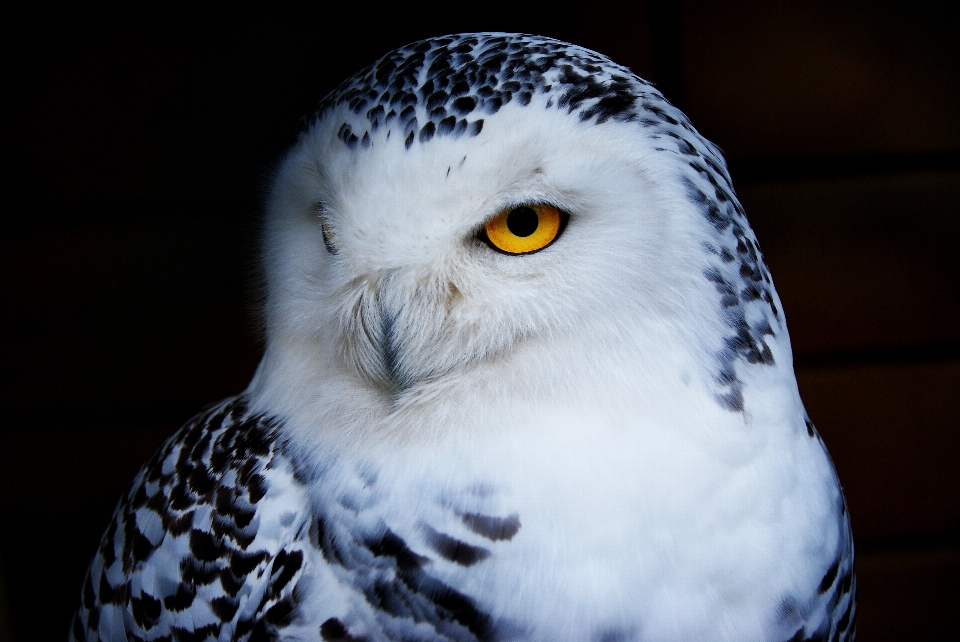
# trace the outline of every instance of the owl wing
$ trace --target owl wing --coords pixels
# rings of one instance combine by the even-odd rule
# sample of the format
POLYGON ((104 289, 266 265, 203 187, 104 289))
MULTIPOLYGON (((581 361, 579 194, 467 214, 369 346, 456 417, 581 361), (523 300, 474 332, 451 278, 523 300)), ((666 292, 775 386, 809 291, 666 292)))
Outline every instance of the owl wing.
POLYGON ((851 527, 845 499, 841 491, 839 505, 841 536, 841 545, 837 557, 827 570, 818 587, 818 592, 825 605, 826 610, 829 615, 827 620, 829 636, 822 639, 841 642, 853 642, 856 637, 856 578, 854 560, 854 547, 851 527))
POLYGON ((293 590, 303 570, 308 505, 276 438, 276 426, 265 417, 249 414, 243 397, 226 400, 198 416, 173 435, 140 472, 119 503, 83 584, 81 605, 72 623, 71 641, 120 640, 267 639, 271 630, 284 625, 294 608, 293 590))
MULTIPOLYGON (((282 630, 295 636, 308 628, 325 640, 356 641, 347 631, 363 620, 361 628, 392 639, 469 642, 495 638, 490 616, 478 610, 474 601, 427 573, 431 560, 413 551, 404 540, 379 520, 365 524, 347 499, 340 498, 319 510, 303 474, 285 453, 277 422, 249 411, 244 397, 230 398, 194 418, 168 440, 139 473, 119 503, 83 583, 81 603, 70 630, 70 642, 117 640, 274 640, 282 630)), ((430 530, 426 545, 440 559, 465 567, 486 558, 487 550, 430 530)), ((500 518, 469 514, 458 517, 482 540, 509 540, 520 527, 516 517, 500 518)), ((376 486, 361 482, 365 494, 375 493, 376 486)))
MULTIPOLYGON (((837 494, 835 522, 839 531, 838 546, 835 556, 826 569, 811 599, 802 607, 798 601, 786 600, 781 603, 778 614, 785 623, 796 621, 801 622, 794 635, 785 642, 853 642, 856 637, 856 580, 854 562, 854 546, 848 510, 838 477, 834 475, 837 494)), ((830 457, 821 437, 807 415, 805 419, 808 437, 818 440, 828 461, 830 457)))

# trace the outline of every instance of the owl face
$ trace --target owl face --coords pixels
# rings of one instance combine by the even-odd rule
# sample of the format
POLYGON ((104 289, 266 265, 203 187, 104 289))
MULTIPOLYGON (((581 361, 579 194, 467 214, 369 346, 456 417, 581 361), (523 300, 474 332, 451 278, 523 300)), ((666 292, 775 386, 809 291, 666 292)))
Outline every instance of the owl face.
POLYGON ((351 397, 351 409, 380 407, 386 413, 433 392, 470 387, 472 381, 522 382, 527 393, 568 395, 617 383, 653 397, 662 385, 694 385, 727 411, 743 410, 743 365, 774 362, 767 340, 778 317, 772 287, 718 152, 650 85, 594 52, 543 38, 506 34, 467 35, 422 42, 391 53, 344 83, 324 100, 279 171, 266 219, 267 354, 255 384, 269 385, 293 407, 303 399, 351 397))
POLYGON ((408 149, 393 134, 375 137, 369 148, 350 149, 335 137, 336 118, 312 131, 288 162, 282 194, 297 194, 296 201, 282 204, 274 233, 285 237, 279 244, 296 252, 273 258, 292 281, 286 286, 298 293, 297 312, 285 311, 273 317, 282 325, 297 324, 290 331, 315 335, 318 342, 336 348, 330 356, 343 371, 394 396, 419 384, 493 360, 501 360, 521 343, 572 337, 599 324, 616 333, 633 333, 646 323, 665 323, 683 313, 682 295, 700 282, 695 276, 666 268, 694 235, 673 212, 674 204, 644 165, 644 146, 615 122, 603 125, 571 123, 567 114, 507 106, 485 121, 483 134, 469 139, 439 139, 408 149))

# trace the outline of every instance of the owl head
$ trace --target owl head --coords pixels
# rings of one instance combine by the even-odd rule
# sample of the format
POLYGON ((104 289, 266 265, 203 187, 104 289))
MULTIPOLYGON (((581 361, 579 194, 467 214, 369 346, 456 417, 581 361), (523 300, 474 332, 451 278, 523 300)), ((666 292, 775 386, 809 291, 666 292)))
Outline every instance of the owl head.
POLYGON ((266 283, 266 355, 251 387, 255 397, 304 423, 360 424, 430 406, 451 409, 479 395, 495 407, 499 399, 570 397, 613 388, 655 404, 671 386, 691 386, 722 413, 750 412, 745 392, 754 371, 782 369, 792 379, 789 344, 776 292, 733 188, 722 155, 651 85, 598 53, 544 37, 486 32, 419 41, 389 53, 333 90, 305 122, 298 141, 280 166, 268 204, 264 248, 266 283))

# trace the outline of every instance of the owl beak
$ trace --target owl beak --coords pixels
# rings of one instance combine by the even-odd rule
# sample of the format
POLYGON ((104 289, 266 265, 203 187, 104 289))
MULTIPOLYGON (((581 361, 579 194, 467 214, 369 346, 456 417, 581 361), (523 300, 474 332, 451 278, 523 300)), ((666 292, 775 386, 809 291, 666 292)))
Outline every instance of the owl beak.
POLYGON ((423 380, 437 375, 445 370, 444 365, 449 359, 443 348, 447 319, 454 304, 446 300, 453 295, 444 288, 426 288, 412 280, 406 281, 394 274, 361 285, 351 303, 342 308, 340 318, 343 355, 362 377, 396 400, 423 380))
POLYGON ((381 331, 377 348, 387 381, 389 387, 395 396, 409 388, 413 383, 410 376, 402 367, 400 358, 402 353, 402 341, 397 332, 397 320, 398 314, 381 306, 380 315, 381 331))
POLYGON ((405 339, 403 312, 406 306, 396 292, 392 291, 389 281, 368 290, 360 305, 355 308, 354 316, 346 335, 354 337, 348 343, 354 346, 353 352, 355 363, 367 379, 395 398, 414 385, 419 377, 403 364, 410 348, 405 339))

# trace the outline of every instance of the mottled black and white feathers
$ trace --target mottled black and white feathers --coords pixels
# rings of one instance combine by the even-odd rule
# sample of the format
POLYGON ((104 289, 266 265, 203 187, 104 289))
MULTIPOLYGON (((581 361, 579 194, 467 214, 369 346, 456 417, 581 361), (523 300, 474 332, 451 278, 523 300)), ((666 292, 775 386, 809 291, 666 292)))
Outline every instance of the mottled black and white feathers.
POLYGON ((120 503, 92 564, 71 634, 73 640, 608 641, 851 641, 856 627, 853 547, 845 501, 829 457, 799 398, 782 306, 719 152, 654 87, 595 52, 546 38, 513 34, 468 34, 421 41, 390 53, 333 91, 304 123, 298 142, 278 171, 267 212, 263 255, 267 287, 265 356, 248 390, 190 421, 144 468, 120 503))
POLYGON ((268 640, 296 631, 295 639, 354 640, 338 617, 329 617, 302 638, 300 611, 319 564, 334 572, 328 580, 377 611, 378 622, 397 639, 438 640, 497 640, 495 621, 470 599, 431 575, 428 568, 435 558, 468 568, 489 556, 491 543, 510 540, 521 527, 516 515, 501 517, 472 513, 452 513, 479 545, 474 545, 424 526, 425 555, 415 552, 383 522, 358 520, 358 504, 374 501, 373 480, 355 473, 356 486, 330 490, 330 504, 324 512, 310 507, 308 488, 320 480, 304 479, 286 454, 273 420, 249 411, 243 396, 224 401, 189 422, 147 463, 122 500, 96 554, 82 589, 82 605, 74 619, 71 640, 268 640))
MULTIPOLYGON (((460 511, 454 512, 475 545, 424 526, 421 555, 382 522, 365 529, 357 518, 359 505, 370 502, 376 480, 357 471, 355 483, 335 494, 326 512, 315 512, 304 499, 317 480, 305 479, 288 458, 273 420, 250 412, 243 396, 222 402, 189 422, 146 464, 121 501, 98 550, 82 589, 82 604, 74 619, 71 640, 277 640, 289 628, 299 633, 292 639, 306 639, 297 624, 309 584, 310 561, 335 569, 349 591, 375 611, 390 640, 470 640, 525 639, 518 623, 497 622, 470 598, 430 574, 433 561, 446 561, 466 568, 486 560, 496 542, 509 542, 522 528, 518 515, 496 516, 460 511)), ((846 545, 823 575, 812 604, 803 605, 786 598, 778 607, 778 617, 797 622, 798 631, 790 640, 841 640, 852 631, 855 615, 852 552, 846 545), (801 625, 811 609, 823 609, 832 614, 822 630, 806 633, 801 625)), ((381 638, 351 637, 340 618, 323 619, 314 639, 346 641, 381 638)), ((481 496, 490 489, 470 489, 481 496)), ((843 501, 837 508, 846 517, 843 501)))
POLYGON ((72 640, 268 639, 270 633, 286 623, 295 606, 294 589, 301 574, 310 519, 302 498, 291 498, 292 483, 290 462, 281 454, 275 425, 262 416, 250 415, 242 399, 231 399, 202 414, 178 431, 144 467, 119 505, 92 564, 82 592, 82 606, 73 622, 72 640))

